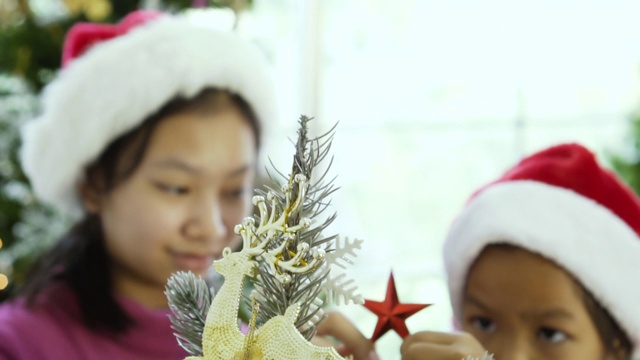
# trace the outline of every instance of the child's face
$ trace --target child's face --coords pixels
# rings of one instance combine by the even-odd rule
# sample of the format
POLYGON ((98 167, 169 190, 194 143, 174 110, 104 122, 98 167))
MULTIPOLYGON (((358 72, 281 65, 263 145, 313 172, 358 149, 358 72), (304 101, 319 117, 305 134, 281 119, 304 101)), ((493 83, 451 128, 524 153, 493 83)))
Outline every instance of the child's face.
POLYGON ((224 248, 236 246, 240 240, 232 230, 250 211, 250 201, 255 173, 256 153, 254 132, 246 119, 232 107, 213 114, 185 112, 170 116, 158 124, 150 140, 144 158, 131 176, 101 198, 97 208, 103 223, 107 250, 113 260, 112 271, 116 291, 152 307, 167 305, 163 292, 168 276, 179 270, 189 270, 197 274, 203 274, 210 268, 214 259, 220 258, 224 248))
POLYGON ((463 329, 477 338, 489 352, 494 353, 497 359, 553 359, 572 360, 605 359, 605 350, 596 328, 584 303, 582 292, 570 275, 552 262, 540 256, 519 248, 493 246, 484 250, 470 270, 463 303, 462 315, 463 329))

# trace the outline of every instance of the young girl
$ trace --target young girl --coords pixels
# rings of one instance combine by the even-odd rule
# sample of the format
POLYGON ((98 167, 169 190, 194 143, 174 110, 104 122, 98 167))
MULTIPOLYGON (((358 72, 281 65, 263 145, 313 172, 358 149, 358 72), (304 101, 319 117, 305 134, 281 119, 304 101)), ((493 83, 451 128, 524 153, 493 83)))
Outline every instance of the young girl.
MULTIPOLYGON (((131 14, 116 25, 79 24, 68 33, 64 51, 64 68, 43 93, 43 114, 25 128, 21 161, 37 196, 79 219, 54 248, 39 259, 19 298, 0 306, 0 359, 119 359, 182 359, 188 354, 178 345, 170 325, 164 288, 169 275, 183 269, 205 276, 224 248, 239 244, 232 228, 250 213, 261 126, 272 120, 274 99, 266 65, 258 51, 234 35, 193 24, 188 17, 141 11, 131 14)), ((357 358, 366 359, 373 346, 345 318, 333 313, 318 332, 339 337, 357 358)))
POLYGON ((481 189, 474 195, 452 226, 445 242, 444 251, 450 293, 456 319, 465 332, 456 334, 421 332, 408 337, 401 348, 403 359, 460 359, 466 356, 481 357, 486 350, 498 360, 535 359, 589 360, 638 359, 640 354, 640 202, 633 192, 609 171, 600 167, 592 153, 578 144, 564 144, 544 150, 524 159, 496 181, 481 189))

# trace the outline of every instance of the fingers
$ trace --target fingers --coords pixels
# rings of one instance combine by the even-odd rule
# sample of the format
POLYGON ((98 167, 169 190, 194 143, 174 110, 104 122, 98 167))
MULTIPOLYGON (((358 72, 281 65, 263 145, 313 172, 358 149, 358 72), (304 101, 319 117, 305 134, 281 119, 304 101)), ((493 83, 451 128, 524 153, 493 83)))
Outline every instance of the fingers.
POLYGON ((466 335, 466 333, 452 333, 429 331, 423 331, 413 334, 409 335, 403 342, 401 349, 409 346, 415 343, 429 343, 445 345, 449 345, 459 341, 459 338, 466 335))
POLYGON ((482 356, 485 351, 479 342, 474 337, 467 333, 462 332, 458 333, 448 333, 424 331, 409 336, 403 342, 401 349, 402 360, 425 360, 429 359, 438 360, 459 360, 467 356, 482 356))
POLYGON ((338 349, 342 355, 352 354, 356 360, 378 360, 379 358, 375 352, 373 343, 366 338, 345 316, 338 312, 327 312, 327 317, 317 328, 317 335, 322 336, 331 336, 343 343, 343 348, 338 349))
POLYGON ((317 346, 326 347, 334 347, 336 344, 328 339, 324 337, 320 336, 315 336, 309 341, 313 344, 317 346))
POLYGON ((402 360, 459 360, 465 358, 467 355, 454 351, 447 345, 427 343, 413 343, 412 345, 406 348, 401 352, 402 360))

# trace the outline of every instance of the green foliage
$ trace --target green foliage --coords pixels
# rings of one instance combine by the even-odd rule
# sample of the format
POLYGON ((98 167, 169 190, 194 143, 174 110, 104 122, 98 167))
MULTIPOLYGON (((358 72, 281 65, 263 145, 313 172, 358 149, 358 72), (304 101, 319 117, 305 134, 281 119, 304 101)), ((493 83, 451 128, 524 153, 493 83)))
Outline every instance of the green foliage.
POLYGON ((636 193, 640 195, 640 113, 637 113, 630 118, 630 144, 631 150, 629 154, 617 155, 611 155, 609 159, 614 170, 636 193))

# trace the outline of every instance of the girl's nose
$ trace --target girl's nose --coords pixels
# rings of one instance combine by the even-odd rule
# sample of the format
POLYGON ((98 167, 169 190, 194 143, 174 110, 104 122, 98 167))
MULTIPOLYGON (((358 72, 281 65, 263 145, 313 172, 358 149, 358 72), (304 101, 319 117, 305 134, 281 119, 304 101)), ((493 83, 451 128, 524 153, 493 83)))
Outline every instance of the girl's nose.
POLYGON ((224 223, 222 209, 218 200, 206 201, 202 200, 196 205, 186 228, 186 234, 189 239, 211 243, 221 242, 227 235, 227 230, 224 223))
MULTIPOLYGON (((496 359, 524 360, 538 360, 535 354, 530 351, 528 347, 524 344, 515 342, 508 344, 504 344, 499 350, 494 353, 496 359)), ((544 359, 539 359, 540 360, 544 359)))

